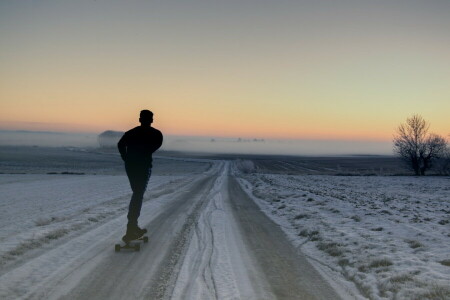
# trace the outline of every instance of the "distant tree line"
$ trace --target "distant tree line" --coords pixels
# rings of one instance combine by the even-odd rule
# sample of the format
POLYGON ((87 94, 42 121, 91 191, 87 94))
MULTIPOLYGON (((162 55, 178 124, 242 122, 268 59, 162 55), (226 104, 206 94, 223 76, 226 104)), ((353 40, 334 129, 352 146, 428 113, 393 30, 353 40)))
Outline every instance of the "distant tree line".
POLYGON ((439 135, 432 133, 428 133, 430 124, 419 115, 413 115, 398 127, 393 140, 394 146, 394 151, 414 172, 418 176, 425 175, 426 172, 435 165, 437 165, 439 172, 448 175, 450 174, 450 150, 447 142, 445 138, 439 135))

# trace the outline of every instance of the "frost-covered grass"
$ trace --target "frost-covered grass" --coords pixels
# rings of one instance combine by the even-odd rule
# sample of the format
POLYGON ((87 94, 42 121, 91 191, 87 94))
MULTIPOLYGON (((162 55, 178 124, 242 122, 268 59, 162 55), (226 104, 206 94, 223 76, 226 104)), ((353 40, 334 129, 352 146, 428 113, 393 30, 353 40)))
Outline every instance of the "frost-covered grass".
MULTIPOLYGON (((102 149, 64 147, 56 148, 7 146, 0 146, 0 220, 0 275, 11 262, 19 262, 35 250, 41 249, 65 238, 69 239, 75 235, 100 225, 110 219, 126 213, 131 191, 120 156, 115 149, 104 153, 102 149)), ((163 158, 155 156, 151 179, 149 183, 146 200, 176 188, 176 181, 202 173, 211 167, 211 163, 205 160, 163 158), (154 188, 162 185, 167 185, 162 191, 154 188)))
MULTIPOLYGON (((92 175, 78 176, 23 174, 0 174, 0 192, 1 196, 0 207, 0 265, 3 269, 9 264, 23 260, 25 256, 30 255, 34 251, 83 231, 97 226, 101 223, 126 213, 131 192, 126 176, 92 175)), ((152 176, 144 201, 151 199, 161 193, 158 189, 158 185, 174 183, 183 176, 152 176)))
POLYGON ((313 263, 332 277, 340 277, 342 283, 355 287, 360 294, 369 299, 450 299, 450 179, 445 177, 357 176, 299 175, 259 174, 248 172, 240 173, 242 186, 257 202, 266 213, 282 226, 295 245, 310 258, 313 263))

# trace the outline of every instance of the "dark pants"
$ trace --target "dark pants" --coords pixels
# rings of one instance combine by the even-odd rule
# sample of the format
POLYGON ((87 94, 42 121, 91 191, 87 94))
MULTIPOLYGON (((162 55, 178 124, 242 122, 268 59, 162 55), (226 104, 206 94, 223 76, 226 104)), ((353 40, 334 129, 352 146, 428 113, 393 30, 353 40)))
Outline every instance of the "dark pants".
POLYGON ((125 167, 126 171, 130 184, 133 193, 130 201, 128 215, 127 214, 128 222, 128 226, 138 226, 138 218, 139 218, 142 205, 143 196, 145 192, 147 185, 151 175, 151 168, 146 166, 130 164, 126 162, 125 167))

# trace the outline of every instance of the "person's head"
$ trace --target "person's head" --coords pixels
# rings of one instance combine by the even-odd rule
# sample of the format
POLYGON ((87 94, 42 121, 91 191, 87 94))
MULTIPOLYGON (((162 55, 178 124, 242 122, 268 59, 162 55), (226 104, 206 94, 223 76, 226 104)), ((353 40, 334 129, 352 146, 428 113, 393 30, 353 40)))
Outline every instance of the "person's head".
POLYGON ((140 112, 140 116, 139 121, 143 126, 149 126, 153 121, 153 113, 151 111, 147 110, 143 110, 140 112))

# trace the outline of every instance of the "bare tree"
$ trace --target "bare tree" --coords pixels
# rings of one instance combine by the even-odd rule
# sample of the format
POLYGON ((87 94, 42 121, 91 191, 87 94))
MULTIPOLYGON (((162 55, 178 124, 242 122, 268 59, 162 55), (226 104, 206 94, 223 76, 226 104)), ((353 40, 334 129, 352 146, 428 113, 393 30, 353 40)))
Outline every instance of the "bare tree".
POLYGON ((449 137, 447 140, 447 146, 442 156, 439 160, 439 171, 441 175, 450 175, 450 135, 447 136, 449 137))
POLYGON ((446 148, 446 142, 444 138, 436 134, 428 134, 429 124, 419 115, 414 115, 407 119, 405 123, 402 124, 398 127, 397 132, 393 140, 394 144, 394 150, 414 171, 416 175, 425 175, 425 172, 432 167, 433 162, 444 155, 446 148))

